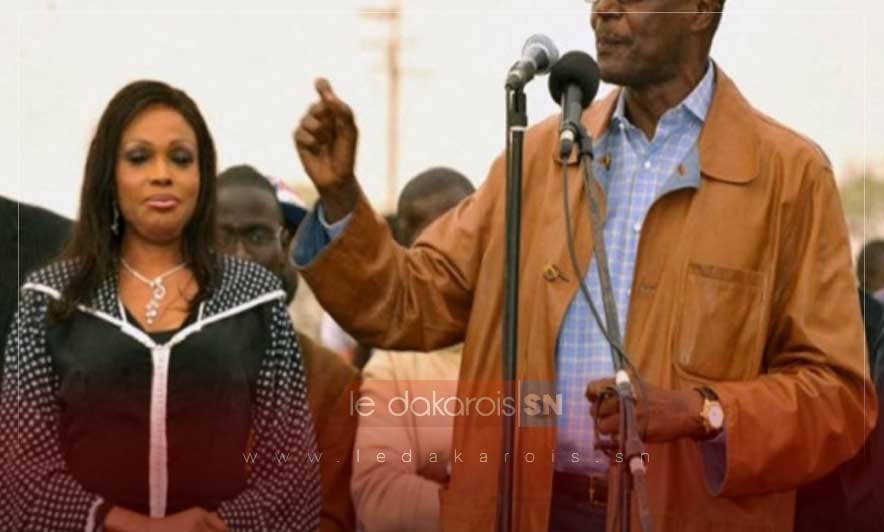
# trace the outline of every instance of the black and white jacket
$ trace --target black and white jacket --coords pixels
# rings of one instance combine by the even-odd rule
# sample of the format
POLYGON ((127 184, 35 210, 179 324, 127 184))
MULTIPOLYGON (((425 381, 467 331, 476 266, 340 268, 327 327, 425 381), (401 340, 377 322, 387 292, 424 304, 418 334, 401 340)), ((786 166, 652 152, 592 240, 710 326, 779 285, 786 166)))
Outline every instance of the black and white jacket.
POLYGON ((219 286, 181 328, 160 341, 131 321, 118 295, 116 277, 106 279, 88 304, 80 305, 72 318, 56 324, 46 316, 50 298, 57 298, 73 272, 72 263, 56 263, 32 274, 23 288, 7 344, 0 399, 0 526, 3 530, 54 531, 95 530, 97 511, 108 503, 139 508, 152 517, 163 517, 201 500, 196 492, 213 493, 214 507, 231 531, 316 530, 320 505, 318 464, 311 458, 317 447, 307 404, 305 376, 298 345, 278 279, 260 266, 225 256, 219 286), (105 479, 123 469, 127 470, 115 482, 126 489, 115 490, 105 479), (194 458, 205 455, 207 466, 196 470, 194 458), (196 361, 189 371, 187 359, 196 361))

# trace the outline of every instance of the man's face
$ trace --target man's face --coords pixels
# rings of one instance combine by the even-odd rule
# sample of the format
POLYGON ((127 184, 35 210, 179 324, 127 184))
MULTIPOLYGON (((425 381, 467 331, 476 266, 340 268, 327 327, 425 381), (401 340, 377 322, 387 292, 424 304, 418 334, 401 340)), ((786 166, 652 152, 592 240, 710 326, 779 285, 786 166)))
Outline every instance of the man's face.
POLYGON ((871 293, 875 293, 884 289, 884 256, 874 257, 878 260, 873 264, 867 258, 866 271, 866 290, 871 293))
POLYGON ((624 86, 637 88, 655 84, 670 79, 675 75, 678 66, 684 59, 685 41, 689 34, 690 12, 697 9, 696 2, 680 0, 600 0, 593 7, 591 23, 596 35, 597 55, 602 79, 606 82, 624 86))
POLYGON ((280 276, 285 263, 282 244, 283 230, 281 223, 279 207, 274 196, 268 191, 252 186, 231 185, 218 188, 218 215, 219 243, 222 252, 256 262, 280 276))

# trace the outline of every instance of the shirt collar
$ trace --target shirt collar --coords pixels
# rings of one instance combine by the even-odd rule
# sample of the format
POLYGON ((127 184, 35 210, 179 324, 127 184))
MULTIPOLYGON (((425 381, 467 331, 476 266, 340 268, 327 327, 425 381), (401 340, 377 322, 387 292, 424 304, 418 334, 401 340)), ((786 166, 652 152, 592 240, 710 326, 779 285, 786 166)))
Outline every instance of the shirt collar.
MULTIPOLYGON (((715 83, 715 71, 711 59, 707 65, 706 71, 703 77, 688 96, 674 108, 682 108, 686 109, 702 123, 705 121, 712 99, 714 93, 715 83)), ((625 114, 625 91, 621 90, 618 97, 615 109, 611 117, 611 123, 620 123, 631 124, 625 114)))
MULTIPOLYGON (((712 97, 698 141, 698 147, 701 171, 704 176, 726 182, 737 184, 749 183, 758 176, 760 140, 758 129, 758 113, 744 97, 734 82, 714 61, 714 84, 712 97), (728 150, 722 150, 721 146, 727 144, 728 150)), ((584 112, 583 119, 589 133, 600 143, 604 141, 610 128, 613 112, 622 89, 616 88, 584 112)), ((550 157, 558 163, 558 144, 550 148, 550 157)), ((574 153, 568 164, 574 164, 578 156, 574 153)), ((549 121, 553 124, 554 117, 549 121)))
POLYGON ((700 82, 681 104, 691 112, 697 118, 704 123, 712 100, 715 84, 715 75, 711 60, 709 61, 706 72, 700 82))

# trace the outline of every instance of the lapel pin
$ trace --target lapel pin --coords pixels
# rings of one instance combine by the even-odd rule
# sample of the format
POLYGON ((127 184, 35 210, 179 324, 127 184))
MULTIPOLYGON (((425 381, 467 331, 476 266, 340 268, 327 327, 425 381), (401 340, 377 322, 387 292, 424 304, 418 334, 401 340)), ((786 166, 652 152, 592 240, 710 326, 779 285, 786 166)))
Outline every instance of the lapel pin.
POLYGON ((611 163, 612 162, 610 153, 606 153, 600 160, 600 164, 604 167, 606 171, 610 169, 611 163))

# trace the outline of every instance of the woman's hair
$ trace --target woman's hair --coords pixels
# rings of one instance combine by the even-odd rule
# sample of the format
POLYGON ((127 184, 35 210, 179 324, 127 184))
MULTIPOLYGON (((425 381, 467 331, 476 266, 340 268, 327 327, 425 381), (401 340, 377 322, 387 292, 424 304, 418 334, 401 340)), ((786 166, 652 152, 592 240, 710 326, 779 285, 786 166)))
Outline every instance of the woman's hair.
POLYGON ((79 215, 72 238, 61 255, 61 259, 73 259, 76 265, 75 273, 63 289, 61 300, 53 305, 52 314, 57 320, 69 317, 76 305, 87 301, 105 278, 115 272, 118 267, 124 230, 122 222, 116 235, 112 230, 117 191, 116 182, 116 165, 122 134, 135 117, 149 107, 158 105, 170 108, 178 112, 194 131, 197 141, 199 179, 199 190, 195 210, 183 230, 181 250, 184 261, 188 263, 199 286, 199 290, 191 305, 207 298, 214 288, 218 277, 219 262, 214 251, 215 221, 215 196, 216 154, 213 140, 203 117, 194 101, 185 92, 158 81, 142 80, 130 83, 116 93, 102 114, 89 148, 80 195, 79 215))

